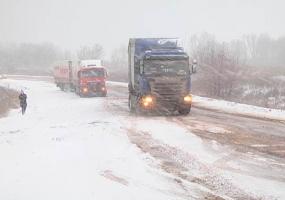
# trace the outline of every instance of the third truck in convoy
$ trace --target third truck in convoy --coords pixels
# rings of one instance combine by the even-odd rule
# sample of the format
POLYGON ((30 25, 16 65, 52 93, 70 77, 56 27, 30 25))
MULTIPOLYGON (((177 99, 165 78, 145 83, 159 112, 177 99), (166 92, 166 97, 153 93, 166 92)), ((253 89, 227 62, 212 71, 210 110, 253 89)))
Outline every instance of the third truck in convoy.
POLYGON ((54 77, 56 85, 62 90, 71 90, 76 92, 80 96, 107 96, 106 80, 107 74, 105 67, 103 67, 100 60, 86 60, 76 61, 66 60, 64 61, 58 62, 54 68, 54 77))
POLYGON ((191 74, 196 72, 196 62, 190 64, 189 57, 182 47, 179 46, 179 40, 175 38, 134 38, 129 40, 128 56, 129 98, 129 107, 131 112, 142 111, 165 111, 173 113, 177 111, 181 114, 185 115, 189 113, 192 105, 191 86, 191 74))

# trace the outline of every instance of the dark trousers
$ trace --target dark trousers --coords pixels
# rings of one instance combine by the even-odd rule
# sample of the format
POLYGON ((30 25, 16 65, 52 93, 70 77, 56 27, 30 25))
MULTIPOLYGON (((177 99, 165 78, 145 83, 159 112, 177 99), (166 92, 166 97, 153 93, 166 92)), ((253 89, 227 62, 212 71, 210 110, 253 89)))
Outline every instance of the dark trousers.
POLYGON ((22 114, 23 115, 24 115, 27 107, 27 104, 21 104, 22 114))

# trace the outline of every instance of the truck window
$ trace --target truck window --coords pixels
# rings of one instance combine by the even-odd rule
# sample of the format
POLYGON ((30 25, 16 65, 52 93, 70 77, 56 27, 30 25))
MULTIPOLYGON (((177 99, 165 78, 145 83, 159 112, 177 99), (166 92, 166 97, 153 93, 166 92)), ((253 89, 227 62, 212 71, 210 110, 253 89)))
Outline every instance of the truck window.
POLYGON ((187 75, 189 72, 189 68, 188 61, 186 60, 146 60, 144 63, 144 73, 147 75, 155 74, 170 75, 187 75))
POLYGON ((105 70, 103 69, 88 69, 90 70, 85 70, 80 72, 80 77, 84 77, 82 78, 89 77, 105 77, 105 70))

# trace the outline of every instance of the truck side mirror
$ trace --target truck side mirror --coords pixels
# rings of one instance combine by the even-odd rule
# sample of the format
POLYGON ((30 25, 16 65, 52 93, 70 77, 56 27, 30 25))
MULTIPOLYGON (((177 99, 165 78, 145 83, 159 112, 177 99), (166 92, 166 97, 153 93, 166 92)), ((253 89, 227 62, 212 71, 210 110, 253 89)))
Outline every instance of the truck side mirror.
POLYGON ((196 73, 197 71, 197 64, 192 64, 192 70, 191 68, 192 73, 196 73))
POLYGON ((197 62, 197 61, 195 58, 192 63, 191 71, 192 73, 196 73, 197 71, 197 65, 198 67, 197 62))

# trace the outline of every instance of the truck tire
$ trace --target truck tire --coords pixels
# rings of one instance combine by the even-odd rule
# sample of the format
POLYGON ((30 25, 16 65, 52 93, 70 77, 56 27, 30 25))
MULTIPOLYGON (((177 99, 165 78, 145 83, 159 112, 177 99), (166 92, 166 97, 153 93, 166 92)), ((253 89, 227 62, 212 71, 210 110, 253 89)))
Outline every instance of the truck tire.
POLYGON ((182 115, 188 115, 189 114, 191 110, 191 106, 187 108, 182 108, 178 109, 178 113, 182 115))
POLYGON ((83 97, 83 95, 79 87, 77 86, 75 86, 75 94, 76 94, 81 97, 83 97))
POLYGON ((107 95, 107 91, 106 93, 102 93, 101 96, 102 97, 106 97, 107 95))
POLYGON ((63 89, 63 90, 65 93, 67 89, 65 88, 67 88, 65 83, 64 85, 63 83, 63 87, 62 85, 63 89))
POLYGON ((70 91, 70 85, 66 83, 64 83, 63 86, 63 91, 68 92, 70 91))
POLYGON ((135 113, 136 110, 135 107, 132 95, 130 94, 129 93, 129 98, 128 103, 129 109, 131 113, 135 113))
POLYGON ((63 84, 61 82, 59 85, 60 90, 63 91, 63 84))

